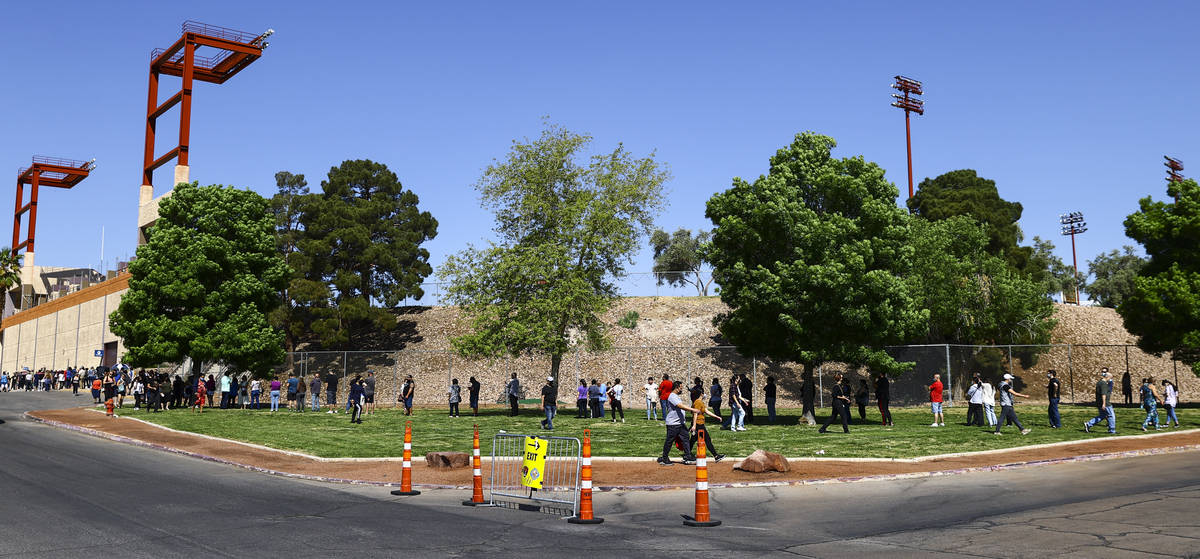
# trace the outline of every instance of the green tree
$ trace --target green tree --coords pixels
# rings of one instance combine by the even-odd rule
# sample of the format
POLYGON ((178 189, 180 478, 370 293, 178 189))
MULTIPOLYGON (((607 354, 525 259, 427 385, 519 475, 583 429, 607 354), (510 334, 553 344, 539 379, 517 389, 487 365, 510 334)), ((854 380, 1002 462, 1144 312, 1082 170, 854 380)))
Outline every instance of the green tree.
POLYGON ((1027 272, 1031 249, 1017 244, 1024 239, 1018 223, 1024 209, 1020 203, 1007 201, 1000 197, 995 181, 978 176, 975 170, 963 169, 948 172, 931 179, 927 178, 920 183, 917 193, 906 202, 913 214, 932 221, 942 220, 955 216, 968 216, 987 227, 988 239, 986 250, 991 254, 1003 256, 1014 269, 1027 272))
POLYGON ((197 373, 201 361, 220 361, 262 376, 283 360, 282 334, 268 323, 267 314, 279 304, 279 291, 287 284, 288 268, 276 249, 267 199, 252 191, 217 185, 201 187, 193 183, 177 185, 171 195, 160 202, 159 219, 151 230, 148 242, 137 249, 136 258, 130 264, 130 286, 110 320, 111 331, 123 338, 127 352, 124 359, 134 366, 149 366, 192 358, 197 373))
POLYGON ((1189 365, 1200 376, 1200 251, 1196 250, 1200 220, 1200 188, 1193 179, 1169 184, 1168 195, 1178 198, 1174 203, 1155 201, 1151 196, 1139 200, 1139 210, 1127 217, 1124 223, 1127 235, 1142 245, 1149 259, 1134 278, 1134 288, 1117 309, 1128 331, 1138 336, 1138 346, 1148 352, 1158 355, 1169 351, 1189 365))
POLYGON ((420 245, 436 236, 438 223, 429 213, 418 210, 419 197, 411 191, 404 189, 396 174, 382 164, 367 160, 350 160, 330 169, 327 179, 321 182, 322 193, 305 197, 301 207, 300 223, 304 231, 298 242, 298 267, 304 276, 291 284, 291 294, 302 303, 310 320, 310 329, 325 347, 344 347, 367 330, 389 330, 396 325, 396 319, 388 309, 396 306, 409 296, 419 300, 424 294, 421 284, 432 271, 428 251, 420 245))
POLYGON ((551 356, 551 375, 557 378, 562 357, 576 339, 593 349, 607 348, 609 341, 601 316, 617 297, 614 281, 626 274, 626 269, 663 203, 663 185, 669 173, 652 156, 635 158, 623 147, 585 159, 585 151, 593 138, 549 124, 538 139, 516 141, 506 158, 487 167, 477 185, 484 206, 495 213, 498 242, 485 248, 470 248, 449 258, 439 273, 450 285, 446 293, 470 321, 471 332, 451 340, 456 351, 467 357, 495 357, 537 351, 551 356))
POLYGON ((10 247, 5 247, 0 250, 0 293, 6 293, 14 287, 20 285, 21 281, 22 255, 13 254, 10 247))
POLYGON ((1146 264, 1146 259, 1134 253, 1133 247, 1125 245, 1121 251, 1113 250, 1107 253, 1102 253, 1088 263, 1089 274, 1096 278, 1087 286, 1087 292, 1090 299, 1105 307, 1116 308, 1127 298, 1134 288, 1134 280, 1138 272, 1146 264))
POLYGON ((286 171, 279 171, 275 176, 278 191, 270 200, 270 207, 274 220, 274 229, 277 249, 291 270, 287 284, 281 292, 281 304, 269 314, 270 322, 284 333, 286 350, 290 356, 295 349, 298 338, 306 331, 304 308, 297 300, 297 292, 303 293, 306 267, 300 265, 305 260, 299 252, 299 244, 305 234, 301 222, 303 204, 310 199, 310 194, 303 174, 296 175, 286 171))
POLYGON ((792 144, 778 151, 770 160, 770 172, 751 183, 736 177, 731 188, 709 199, 706 214, 714 225, 710 256, 722 299, 731 310, 713 319, 723 336, 745 354, 799 362, 808 372, 827 360, 867 366, 878 371, 895 373, 912 364, 897 363, 882 347, 911 339, 923 333, 930 312, 919 308, 905 281, 912 260, 908 213, 895 205, 898 189, 884 178, 884 170, 860 156, 838 159, 831 156, 834 139, 809 132, 797 135, 792 144))
POLYGON ((654 268, 658 285, 665 283, 675 286, 693 285, 700 296, 707 296, 709 287, 712 281, 711 274, 706 280, 701 270, 706 261, 702 250, 711 237, 710 232, 700 231, 694 236, 689 229, 679 228, 673 235, 657 228, 651 235, 650 243, 654 253, 654 268))
POLYGON ((1083 291, 1087 288, 1086 281, 1086 273, 1076 273, 1071 265, 1067 265, 1062 259, 1053 253, 1055 246, 1051 241, 1034 236, 1030 264, 1028 268, 1031 278, 1043 284, 1047 294, 1055 294, 1060 293, 1073 295, 1076 289, 1083 291))

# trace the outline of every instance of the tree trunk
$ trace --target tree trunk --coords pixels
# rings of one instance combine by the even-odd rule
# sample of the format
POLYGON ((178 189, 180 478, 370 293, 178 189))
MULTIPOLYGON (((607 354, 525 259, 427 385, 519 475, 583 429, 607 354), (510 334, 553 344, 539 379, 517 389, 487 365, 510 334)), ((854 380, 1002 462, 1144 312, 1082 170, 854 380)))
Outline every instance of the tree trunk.
POLYGON ((557 395, 558 391, 558 387, 560 384, 560 373, 562 358, 562 354, 552 355, 551 368, 549 376, 553 377, 552 384, 557 395))
POLYGON ((801 394, 803 408, 801 408, 806 410, 801 420, 806 424, 812 426, 818 425, 813 411, 815 408, 815 394, 818 389, 812 376, 812 366, 808 364, 802 364, 802 383, 806 383, 813 391, 814 396, 811 398, 805 394, 806 390, 802 389, 802 396, 801 394))

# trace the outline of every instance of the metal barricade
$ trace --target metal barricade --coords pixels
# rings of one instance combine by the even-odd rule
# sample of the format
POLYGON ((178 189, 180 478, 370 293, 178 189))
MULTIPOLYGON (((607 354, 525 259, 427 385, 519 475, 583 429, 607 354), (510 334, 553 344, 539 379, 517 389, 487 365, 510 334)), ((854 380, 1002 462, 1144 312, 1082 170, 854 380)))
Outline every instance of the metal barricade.
POLYGON ((521 484, 525 445, 525 437, 534 435, 499 433, 493 437, 491 464, 489 500, 493 506, 505 506, 573 517, 578 511, 580 490, 581 446, 579 439, 570 437, 537 437, 548 442, 545 471, 541 489, 532 489, 521 484))

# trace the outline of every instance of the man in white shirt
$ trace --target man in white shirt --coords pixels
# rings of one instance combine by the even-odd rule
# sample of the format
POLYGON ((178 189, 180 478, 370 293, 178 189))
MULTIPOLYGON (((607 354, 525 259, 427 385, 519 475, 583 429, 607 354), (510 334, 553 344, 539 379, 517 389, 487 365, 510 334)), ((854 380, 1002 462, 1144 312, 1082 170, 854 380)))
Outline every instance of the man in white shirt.
POLYGON ((624 389, 620 379, 615 379, 609 389, 609 398, 611 409, 612 421, 617 423, 617 415, 620 414, 620 421, 624 424, 624 416, 622 402, 622 394, 624 389))
POLYGON ((659 399, 658 396, 657 385, 654 381, 653 377, 649 377, 644 387, 646 402, 646 416, 647 420, 657 420, 657 408, 659 399))
POLYGON ((981 387, 983 392, 982 399, 982 403, 984 414, 989 426, 995 426, 997 419, 994 411, 995 399, 995 389, 993 385, 983 380, 981 387))
POLYGON ((984 384, 979 374, 976 373, 970 386, 967 391, 967 396, 969 400, 969 405, 967 413, 967 426, 983 426, 984 417, 983 408, 983 396, 984 390, 982 386, 984 384))

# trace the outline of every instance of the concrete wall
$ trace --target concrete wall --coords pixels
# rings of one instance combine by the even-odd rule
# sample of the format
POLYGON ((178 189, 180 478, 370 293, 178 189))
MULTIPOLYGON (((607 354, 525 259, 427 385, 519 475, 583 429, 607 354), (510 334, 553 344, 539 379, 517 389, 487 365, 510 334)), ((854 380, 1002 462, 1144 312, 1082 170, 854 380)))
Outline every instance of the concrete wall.
POLYGON ((103 349, 105 343, 116 342, 118 358, 124 351, 123 342, 108 329, 107 316, 116 310, 122 296, 128 289, 128 275, 116 278, 10 316, 0 323, 0 369, 12 372, 27 367, 31 369, 63 369, 69 366, 91 367, 102 364, 103 358, 95 356, 95 350, 103 349))

